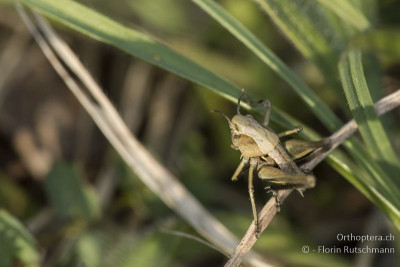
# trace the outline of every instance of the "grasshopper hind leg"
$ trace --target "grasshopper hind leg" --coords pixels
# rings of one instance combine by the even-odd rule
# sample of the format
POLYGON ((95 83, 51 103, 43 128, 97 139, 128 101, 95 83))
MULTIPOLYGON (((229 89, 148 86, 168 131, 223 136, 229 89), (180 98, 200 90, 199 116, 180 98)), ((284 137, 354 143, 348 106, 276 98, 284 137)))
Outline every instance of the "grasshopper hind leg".
POLYGON ((277 192, 282 190, 286 190, 295 189, 303 196, 302 191, 308 188, 311 188, 315 186, 315 177, 310 174, 305 174, 297 175, 285 173, 281 169, 270 166, 262 166, 258 171, 258 177, 261 179, 266 180, 272 184, 266 188, 268 193, 272 193, 272 195, 275 199, 276 203, 276 206, 279 212, 281 204, 278 197, 277 192))
POLYGON ((265 127, 267 127, 269 123, 270 114, 271 104, 269 100, 251 101, 249 101, 244 93, 244 89, 242 89, 241 93, 238 99, 237 110, 237 114, 240 114, 240 103, 242 98, 245 98, 245 100, 249 105, 254 106, 263 106, 264 108, 264 117, 262 125, 265 127))
POLYGON ((251 158, 250 160, 250 164, 248 178, 248 187, 249 193, 252 209, 254 219, 256 227, 256 237, 260 233, 259 226, 258 216, 255 203, 254 191, 253 184, 253 180, 254 170, 257 165, 257 162, 255 158, 251 158))

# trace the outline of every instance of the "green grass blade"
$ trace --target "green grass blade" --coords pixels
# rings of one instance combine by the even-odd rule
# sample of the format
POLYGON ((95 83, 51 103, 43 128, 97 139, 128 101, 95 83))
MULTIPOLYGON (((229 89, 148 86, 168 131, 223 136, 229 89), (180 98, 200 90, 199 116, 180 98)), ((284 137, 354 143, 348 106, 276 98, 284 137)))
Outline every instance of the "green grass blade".
POLYGON ((371 154, 378 160, 383 160, 393 165, 399 165, 399 161, 392 147, 384 129, 373 107, 373 101, 368 88, 364 74, 361 59, 361 52, 353 50, 348 53, 348 65, 344 62, 342 63, 341 74, 346 95, 350 108, 357 123, 361 134, 371 154))
POLYGON ((125 52, 166 70, 193 82, 208 88, 229 99, 235 100, 240 93, 240 89, 213 73, 150 37, 133 29, 126 27, 111 19, 79 3, 69 0, 21 0, 22 3, 40 12, 61 23, 95 39, 113 46, 125 52))
POLYGON ((361 31, 363 31, 369 28, 371 24, 370 24, 369 20, 365 17, 363 13, 358 10, 352 5, 351 1, 345 0, 332 1, 330 0, 317 0, 320 4, 331 10, 333 12, 339 17, 349 24, 361 31))
POLYGON ((192 0, 230 32, 266 64, 278 74, 283 79, 288 83, 310 108, 313 112, 325 125, 330 130, 336 129, 342 124, 335 115, 319 97, 290 69, 269 49, 253 34, 249 31, 239 22, 229 14, 219 5, 215 1, 207 0, 192 0))
POLYGON ((278 1, 274 0, 253 0, 259 4, 259 5, 284 32, 302 53, 308 58, 312 58, 317 50, 320 54, 330 52, 331 48, 328 42, 324 36, 322 36, 316 25, 311 20, 306 18, 302 10, 305 3, 304 1, 298 1, 282 0, 278 1), (307 34, 309 38, 302 38, 307 34))
POLYGON ((368 182, 371 186, 388 200, 393 205, 399 209, 400 203, 398 197, 400 194, 400 190, 396 183, 391 177, 391 169, 399 167, 397 158, 392 148, 381 123, 378 118, 373 107, 373 103, 365 79, 361 63, 361 52, 352 50, 340 61, 339 68, 341 78, 346 96, 348 100, 350 108, 359 127, 359 130, 369 150, 367 151, 361 147, 358 143, 353 142, 351 151, 353 156, 369 173, 373 181, 368 182), (387 158, 389 154, 391 158, 387 158))
MULTIPOLYGON (((346 35, 341 36, 333 34, 335 31, 326 13, 331 11, 324 9, 317 1, 301 0, 294 1, 288 0, 253 0, 268 14, 273 21, 293 43, 305 57, 314 63, 325 77, 326 81, 330 82, 334 89, 336 84, 331 75, 337 75, 336 65, 341 51, 345 48, 348 37, 344 38, 346 35)), ((346 33, 350 33, 348 30, 346 33)))

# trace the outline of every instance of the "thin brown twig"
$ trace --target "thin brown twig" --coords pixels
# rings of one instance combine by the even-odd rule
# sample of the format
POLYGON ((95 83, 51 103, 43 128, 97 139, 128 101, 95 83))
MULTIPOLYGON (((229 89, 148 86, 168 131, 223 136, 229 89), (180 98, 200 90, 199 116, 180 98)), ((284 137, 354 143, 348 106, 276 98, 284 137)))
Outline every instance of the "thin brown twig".
MULTIPOLYGON (((357 130, 357 125, 354 119, 348 122, 340 129, 329 137, 326 140, 331 143, 331 147, 313 159, 301 165, 301 169, 312 170, 336 148, 357 130)), ((257 240, 254 220, 232 255, 229 261, 224 265, 227 267, 235 267, 240 265, 246 255, 251 249, 257 240)), ((274 198, 271 198, 264 206, 258 215, 260 233, 262 233, 268 226, 277 212, 276 203, 274 198)), ((381 115, 399 106, 400 106, 400 88, 397 91, 383 98, 376 103, 374 105, 375 110, 378 115, 381 115)), ((282 203, 290 193, 294 190, 278 191, 278 197, 282 203)))

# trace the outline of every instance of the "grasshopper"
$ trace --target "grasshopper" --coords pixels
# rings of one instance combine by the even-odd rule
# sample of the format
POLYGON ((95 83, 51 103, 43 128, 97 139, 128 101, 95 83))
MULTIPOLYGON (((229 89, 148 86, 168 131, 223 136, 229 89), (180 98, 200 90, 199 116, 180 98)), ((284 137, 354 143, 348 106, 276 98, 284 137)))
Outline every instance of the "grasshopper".
POLYGON ((267 99, 258 103, 264 105, 264 120, 261 126, 251 115, 242 115, 240 112, 240 102, 243 95, 243 89, 237 102, 237 114, 230 120, 224 113, 217 111, 213 111, 223 115, 228 122, 231 132, 232 148, 241 152, 241 161, 232 177, 232 181, 238 180, 238 176, 244 168, 249 165, 248 178, 248 187, 252 209, 257 231, 258 233, 258 219, 255 202, 253 184, 253 174, 256 169, 259 178, 271 182, 271 185, 265 188, 272 193, 276 202, 276 206, 279 212, 281 205, 277 195, 277 190, 296 189, 303 196, 304 190, 315 186, 316 180, 314 176, 307 171, 300 169, 295 162, 308 161, 310 156, 315 156, 315 151, 323 151, 329 147, 329 143, 324 139, 320 141, 308 141, 296 139, 290 139, 281 143, 280 138, 301 132, 302 127, 298 127, 278 134, 268 127, 270 112, 270 103, 267 99))

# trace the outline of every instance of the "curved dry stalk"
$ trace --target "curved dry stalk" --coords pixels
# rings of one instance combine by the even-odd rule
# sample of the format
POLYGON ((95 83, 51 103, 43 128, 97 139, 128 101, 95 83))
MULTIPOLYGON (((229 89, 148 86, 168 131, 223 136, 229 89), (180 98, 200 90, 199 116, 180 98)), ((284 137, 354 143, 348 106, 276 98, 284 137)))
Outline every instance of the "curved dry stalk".
MULTIPOLYGON (((40 15, 35 14, 39 26, 45 37, 45 39, 39 31, 17 1, 16 6, 18 12, 49 61, 68 87, 92 118, 104 135, 124 160, 145 184, 164 201, 164 203, 176 212, 192 225, 202 236, 227 254, 231 254, 238 241, 228 229, 208 212, 186 188, 163 166, 134 138, 113 106, 70 48, 62 41, 40 15), (78 78, 87 88, 87 92, 82 89, 60 62, 57 56, 73 71, 78 78), (56 51, 57 57, 52 50, 56 51)), ((251 253, 246 262, 253 266, 273 266, 256 253, 251 253)))
MULTIPOLYGON (((331 144, 330 148, 309 161, 300 166, 301 169, 312 170, 336 148, 357 130, 357 125, 354 119, 348 122, 339 130, 327 138, 327 139, 331 144)), ((232 255, 229 261, 224 266, 229 267, 239 266, 243 260, 243 259, 253 246, 257 239, 255 230, 256 230, 254 220, 232 255)), ((374 105, 375 110, 378 115, 381 115, 399 106, 400 106, 400 88, 397 91, 383 98, 376 103, 374 105)), ((271 198, 264 206, 258 215, 260 233, 262 233, 268 226, 277 212, 275 199, 271 198)), ((290 193, 294 190, 278 191, 278 197, 282 203, 290 193)))

